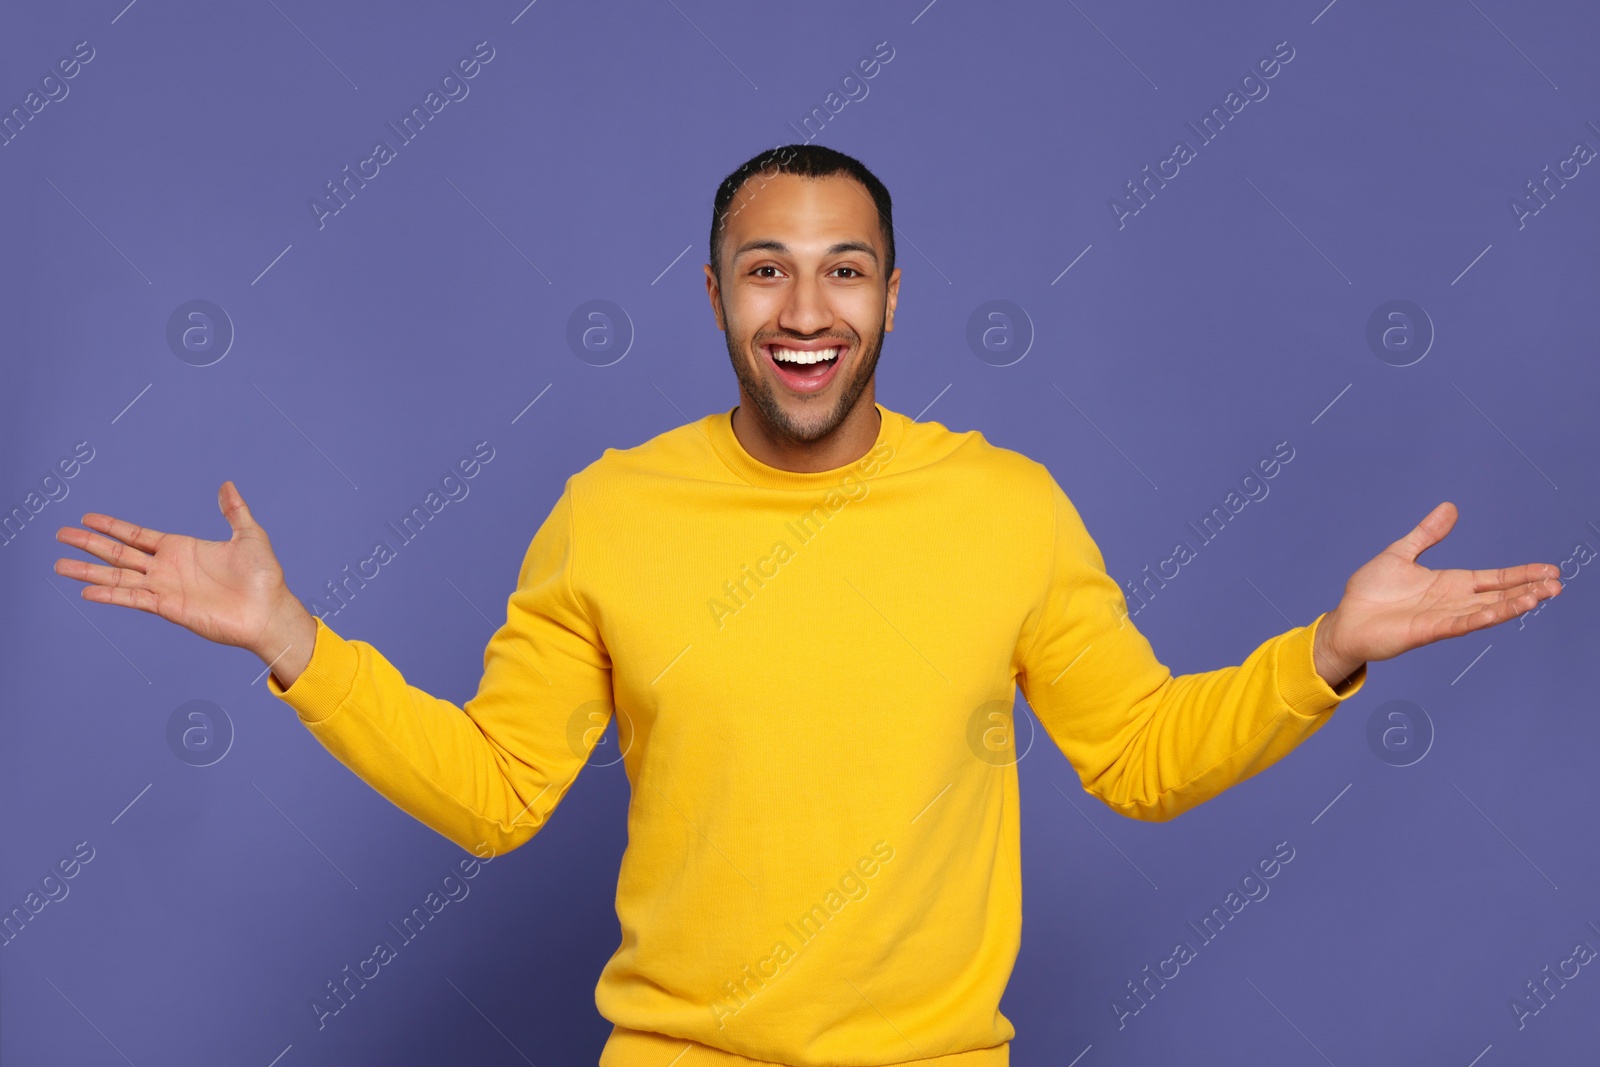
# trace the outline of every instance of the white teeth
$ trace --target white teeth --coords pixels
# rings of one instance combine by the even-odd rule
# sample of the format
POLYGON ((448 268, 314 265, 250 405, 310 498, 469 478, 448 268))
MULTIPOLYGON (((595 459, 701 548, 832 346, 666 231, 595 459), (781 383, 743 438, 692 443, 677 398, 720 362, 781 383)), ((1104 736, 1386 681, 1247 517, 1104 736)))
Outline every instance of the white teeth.
POLYGON ((771 350, 774 358, 781 361, 803 364, 809 364, 832 358, 840 351, 837 347, 814 351, 805 351, 795 350, 774 346, 771 350))

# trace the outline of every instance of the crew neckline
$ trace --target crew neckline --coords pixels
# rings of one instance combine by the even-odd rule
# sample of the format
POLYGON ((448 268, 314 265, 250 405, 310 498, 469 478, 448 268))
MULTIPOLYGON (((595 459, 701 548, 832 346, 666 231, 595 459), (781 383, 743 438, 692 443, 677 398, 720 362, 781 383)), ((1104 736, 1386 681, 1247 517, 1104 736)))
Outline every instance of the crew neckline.
POLYGON ((775 488, 811 488, 836 486, 849 474, 860 475, 856 467, 882 446, 887 445, 893 454, 898 451, 905 432, 907 418, 875 401, 874 405, 880 416, 879 432, 868 453, 850 463, 828 470, 812 472, 789 471, 771 466, 753 457, 739 441, 732 427, 732 416, 738 405, 707 417, 708 438, 713 448, 726 465, 743 480, 757 486, 775 488))

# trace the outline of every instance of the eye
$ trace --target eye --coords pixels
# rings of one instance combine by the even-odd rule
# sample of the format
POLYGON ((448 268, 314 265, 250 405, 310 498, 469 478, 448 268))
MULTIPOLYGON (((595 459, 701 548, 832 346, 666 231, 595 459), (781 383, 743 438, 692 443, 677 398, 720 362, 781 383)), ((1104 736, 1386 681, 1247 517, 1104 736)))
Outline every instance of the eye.
POLYGON ((854 268, 847 267, 836 268, 835 274, 839 271, 847 271, 856 276, 861 276, 861 273, 854 268))
POLYGON ((760 275, 760 272, 769 270, 776 271, 779 269, 774 265, 770 264, 765 264, 754 269, 751 273, 755 275, 766 277, 771 277, 771 275, 760 275))

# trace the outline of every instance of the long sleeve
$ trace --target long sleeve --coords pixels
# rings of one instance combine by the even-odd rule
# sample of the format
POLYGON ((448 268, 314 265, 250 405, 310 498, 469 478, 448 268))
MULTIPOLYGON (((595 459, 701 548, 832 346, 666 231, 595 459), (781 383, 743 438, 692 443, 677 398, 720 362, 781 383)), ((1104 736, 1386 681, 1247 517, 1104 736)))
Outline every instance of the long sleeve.
POLYGON ((515 591, 508 597, 506 622, 494 632, 484 652, 484 670, 476 694, 461 707, 408 684, 402 674, 370 644, 342 637, 318 618, 314 652, 305 671, 286 689, 269 674, 268 689, 296 709, 301 721, 332 754, 393 803, 464 848, 478 852, 485 843, 500 854, 532 838, 568 790, 612 713, 611 663, 598 632, 573 587, 575 521, 571 480, 527 548, 515 591))
POLYGON ((1366 678, 1365 664, 1335 691, 1315 671, 1312 655, 1315 628, 1324 616, 1266 640, 1238 665, 1176 677, 1157 659, 1147 639, 1133 626, 1122 590, 1105 571, 1103 558, 1070 500, 1052 478, 1054 533, 1050 577, 1031 630, 1023 630, 1018 682, 1041 724, 1076 769, 1086 790, 1126 817, 1155 821, 1168 820, 1267 768, 1320 728, 1340 703, 1360 690, 1366 678))

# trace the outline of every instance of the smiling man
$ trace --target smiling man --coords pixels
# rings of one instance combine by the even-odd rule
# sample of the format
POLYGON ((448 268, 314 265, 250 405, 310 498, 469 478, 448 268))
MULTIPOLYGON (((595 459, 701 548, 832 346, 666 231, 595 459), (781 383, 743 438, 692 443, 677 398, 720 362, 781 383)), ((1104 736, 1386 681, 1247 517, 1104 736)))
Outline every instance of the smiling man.
POLYGON ((705 274, 707 289, 739 383, 741 403, 732 415, 733 429, 752 455, 772 465, 802 471, 827 470, 865 453, 881 430, 874 402, 874 373, 885 333, 892 330, 901 272, 895 266, 890 198, 882 183, 856 161, 827 149, 802 147, 749 161, 720 185, 705 274), (800 152, 815 162, 797 172, 777 168, 800 152), (737 231, 738 241, 729 247, 728 229, 737 231), (724 292, 722 263, 726 256, 728 281, 724 292))
POLYGON ((110 564, 58 559, 57 572, 86 582, 84 599, 154 612, 213 641, 249 648, 273 668, 267 683, 332 754, 402 809, 482 858, 525 844, 550 817, 614 715, 633 792, 615 901, 623 939, 599 976, 595 1003, 614 1028, 598 1062, 604 1067, 883 1064, 1006 1065, 1014 1027, 999 1009, 1022 934, 1018 791, 1011 713, 1018 688, 1092 796, 1133 819, 1168 820, 1270 766, 1321 727, 1364 684, 1367 662, 1514 618, 1561 590, 1553 564, 1433 572, 1415 561, 1455 523, 1447 503, 1351 576, 1335 609, 1261 643, 1237 665, 1173 677, 1138 630, 1077 510, 1043 465, 970 432, 913 420, 874 401, 873 374, 898 295, 890 195, 858 161, 817 145, 793 145, 756 156, 722 182, 715 204, 706 287, 739 383, 739 405, 600 458, 572 477, 529 545, 502 624, 489 640, 477 693, 461 707, 416 688, 369 643, 339 635, 290 593, 266 536, 230 480, 218 494, 232 539, 202 541, 91 513, 56 536, 110 564))

